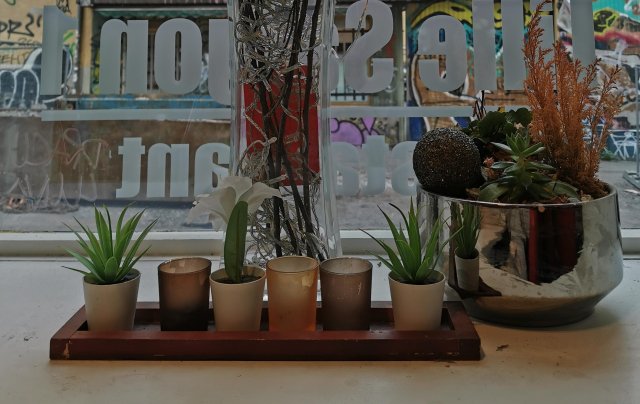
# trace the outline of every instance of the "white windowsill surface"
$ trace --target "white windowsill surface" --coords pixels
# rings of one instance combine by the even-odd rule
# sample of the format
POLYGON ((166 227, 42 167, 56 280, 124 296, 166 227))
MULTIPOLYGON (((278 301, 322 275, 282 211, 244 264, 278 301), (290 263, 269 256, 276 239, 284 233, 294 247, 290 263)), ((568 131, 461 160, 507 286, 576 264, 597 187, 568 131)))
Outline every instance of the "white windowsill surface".
MULTIPOLYGON (((449 403, 461 402, 478 403, 639 403, 640 398, 640 322, 640 260, 626 259, 623 283, 601 302, 592 316, 579 323, 563 327, 544 329, 524 329, 504 327, 476 322, 476 327, 482 341, 483 359, 477 362, 235 362, 48 361, 49 338, 83 303, 80 275, 59 267, 72 263, 66 258, 2 257, 0 261, 0 306, 2 312, 0 330, 0 404, 25 403, 251 403, 449 403)), ((142 273, 139 301, 156 301, 158 297, 156 267, 162 258, 146 258, 139 267, 142 273)), ((385 271, 374 266, 374 299, 388 299, 385 271)))

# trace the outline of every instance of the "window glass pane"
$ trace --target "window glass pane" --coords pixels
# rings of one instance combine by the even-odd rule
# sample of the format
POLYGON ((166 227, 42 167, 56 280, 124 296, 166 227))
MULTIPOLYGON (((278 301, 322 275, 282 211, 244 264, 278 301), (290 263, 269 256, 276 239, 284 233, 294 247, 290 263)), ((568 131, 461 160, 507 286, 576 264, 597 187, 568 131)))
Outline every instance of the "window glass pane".
MULTIPOLYGON (((195 223, 186 223, 186 214, 195 195, 212 190, 229 166, 228 37, 225 3, 199 1, 181 2, 92 0, 79 7, 74 1, 30 0, 7 0, 0 3, 0 229, 7 231, 63 231, 74 215, 84 222, 90 221, 93 204, 111 206, 115 212, 133 201, 136 209, 148 208, 147 218, 160 217, 156 231, 186 231, 211 229, 203 217, 195 223)), ((410 159, 417 140, 430 128, 467 124, 479 87, 478 81, 487 80, 474 66, 474 50, 482 45, 474 44, 471 0, 432 0, 417 2, 388 2, 388 7, 371 0, 366 7, 378 13, 355 23, 347 18, 352 2, 339 2, 336 7, 332 92, 331 149, 337 172, 338 209, 342 229, 374 229, 387 227, 376 206, 388 207, 388 201, 405 208, 417 187, 410 159), (436 16, 452 16, 464 30, 464 49, 454 57, 464 57, 461 86, 443 92, 429 87, 419 73, 418 34, 425 21, 436 16), (353 51, 365 42, 377 44, 372 51, 353 51)), ((619 189, 622 227, 640 228, 640 190, 622 177, 626 171, 637 172, 637 73, 640 18, 637 1, 593 1, 596 53, 606 64, 623 64, 624 106, 601 162, 600 178, 619 189)), ((496 89, 486 97, 489 107, 525 105, 523 92, 507 89, 518 69, 503 62, 514 49, 508 35, 524 35, 522 26, 503 21, 498 0, 494 10, 495 41, 496 89)), ((570 46, 573 42, 567 1, 557 1, 553 16, 558 37, 570 46)), ((453 40, 453 32, 437 31, 439 42, 453 40)), ((530 16, 526 0, 521 14, 527 22, 530 16)))

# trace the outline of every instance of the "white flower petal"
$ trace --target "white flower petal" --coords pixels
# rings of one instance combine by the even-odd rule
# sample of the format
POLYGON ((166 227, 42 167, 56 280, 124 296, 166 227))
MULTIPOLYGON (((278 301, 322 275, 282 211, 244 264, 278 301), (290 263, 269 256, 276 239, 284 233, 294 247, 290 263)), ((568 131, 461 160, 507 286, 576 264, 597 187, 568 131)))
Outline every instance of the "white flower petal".
POLYGON ((265 199, 272 197, 282 197, 279 189, 272 188, 263 183, 257 182, 250 189, 240 196, 239 200, 247 201, 248 207, 248 213, 250 214, 254 213, 259 207, 265 199))
POLYGON ((238 197, 248 191, 252 187, 252 182, 250 178, 239 176, 228 176, 223 178, 219 184, 219 188, 225 188, 229 187, 234 189, 236 197, 236 202, 238 197))
POLYGON ((236 203, 236 192, 233 188, 229 187, 221 188, 217 193, 220 197, 219 202, 220 206, 219 208, 223 213, 221 217, 227 224, 233 209, 236 203))
POLYGON ((222 218, 221 216, 211 214, 213 215, 210 215, 209 219, 212 225, 213 230, 222 230, 222 231, 226 230, 227 224, 222 218))
POLYGON ((192 221, 199 216, 203 214, 216 215, 226 222, 230 214, 230 209, 227 213, 226 209, 229 204, 228 200, 231 200, 230 204, 233 205, 235 200, 235 191, 231 188, 225 188, 223 189, 218 189, 211 194, 204 196, 199 196, 196 201, 197 203, 189 212, 187 219, 188 221, 192 221))

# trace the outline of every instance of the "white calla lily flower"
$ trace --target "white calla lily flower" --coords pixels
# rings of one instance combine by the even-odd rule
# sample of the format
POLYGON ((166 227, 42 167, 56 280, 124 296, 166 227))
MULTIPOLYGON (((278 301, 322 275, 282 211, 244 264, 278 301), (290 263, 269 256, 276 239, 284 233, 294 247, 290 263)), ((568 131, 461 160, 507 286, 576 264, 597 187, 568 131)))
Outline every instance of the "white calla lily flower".
POLYGON ((198 217, 204 214, 208 214, 214 229, 225 230, 232 211, 238 201, 245 201, 248 205, 248 213, 251 214, 255 213, 265 199, 272 197, 282 197, 278 189, 272 188, 263 183, 257 182, 252 184, 251 178, 237 176, 227 176, 222 179, 218 187, 210 194, 200 195, 196 197, 195 205, 189 212, 187 219, 189 222, 198 217))

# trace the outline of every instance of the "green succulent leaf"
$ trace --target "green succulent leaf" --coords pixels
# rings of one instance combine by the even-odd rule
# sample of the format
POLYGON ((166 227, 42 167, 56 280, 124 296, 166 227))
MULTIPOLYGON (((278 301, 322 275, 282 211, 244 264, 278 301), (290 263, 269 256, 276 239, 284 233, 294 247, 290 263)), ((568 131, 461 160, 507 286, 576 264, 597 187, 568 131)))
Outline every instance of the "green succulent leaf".
POLYGON ((85 238, 77 231, 64 224, 75 235, 82 254, 74 251, 65 250, 74 258, 89 270, 89 272, 81 271, 74 268, 66 267, 65 268, 81 273, 94 283, 103 284, 109 284, 121 282, 130 272, 135 264, 148 250, 148 248, 139 254, 137 252, 144 239, 158 220, 156 219, 143 230, 137 240, 132 242, 134 233, 144 211, 136 214, 128 220, 124 220, 128 207, 124 208, 117 221, 114 235, 111 215, 108 209, 104 207, 104 213, 94 207, 94 217, 96 229, 95 234, 75 218, 74 219, 84 234, 85 238))
POLYGON ((441 253, 450 240, 440 243, 440 235, 445 222, 441 215, 431 229, 429 240, 423 244, 420 239, 420 230, 418 222, 417 212, 411 199, 408 214, 395 205, 391 206, 400 213, 407 232, 408 237, 405 236, 402 227, 398 228, 384 210, 380 209, 388 224, 394 240, 395 250, 389 245, 373 236, 369 232, 361 230, 374 240, 385 252, 388 258, 377 255, 375 256, 391 270, 393 278, 401 282, 415 284, 420 284, 430 281, 441 253))
POLYGON ((479 195, 478 199, 484 201, 490 202, 497 201, 508 191, 508 188, 498 182, 492 182, 480 189, 479 195))

